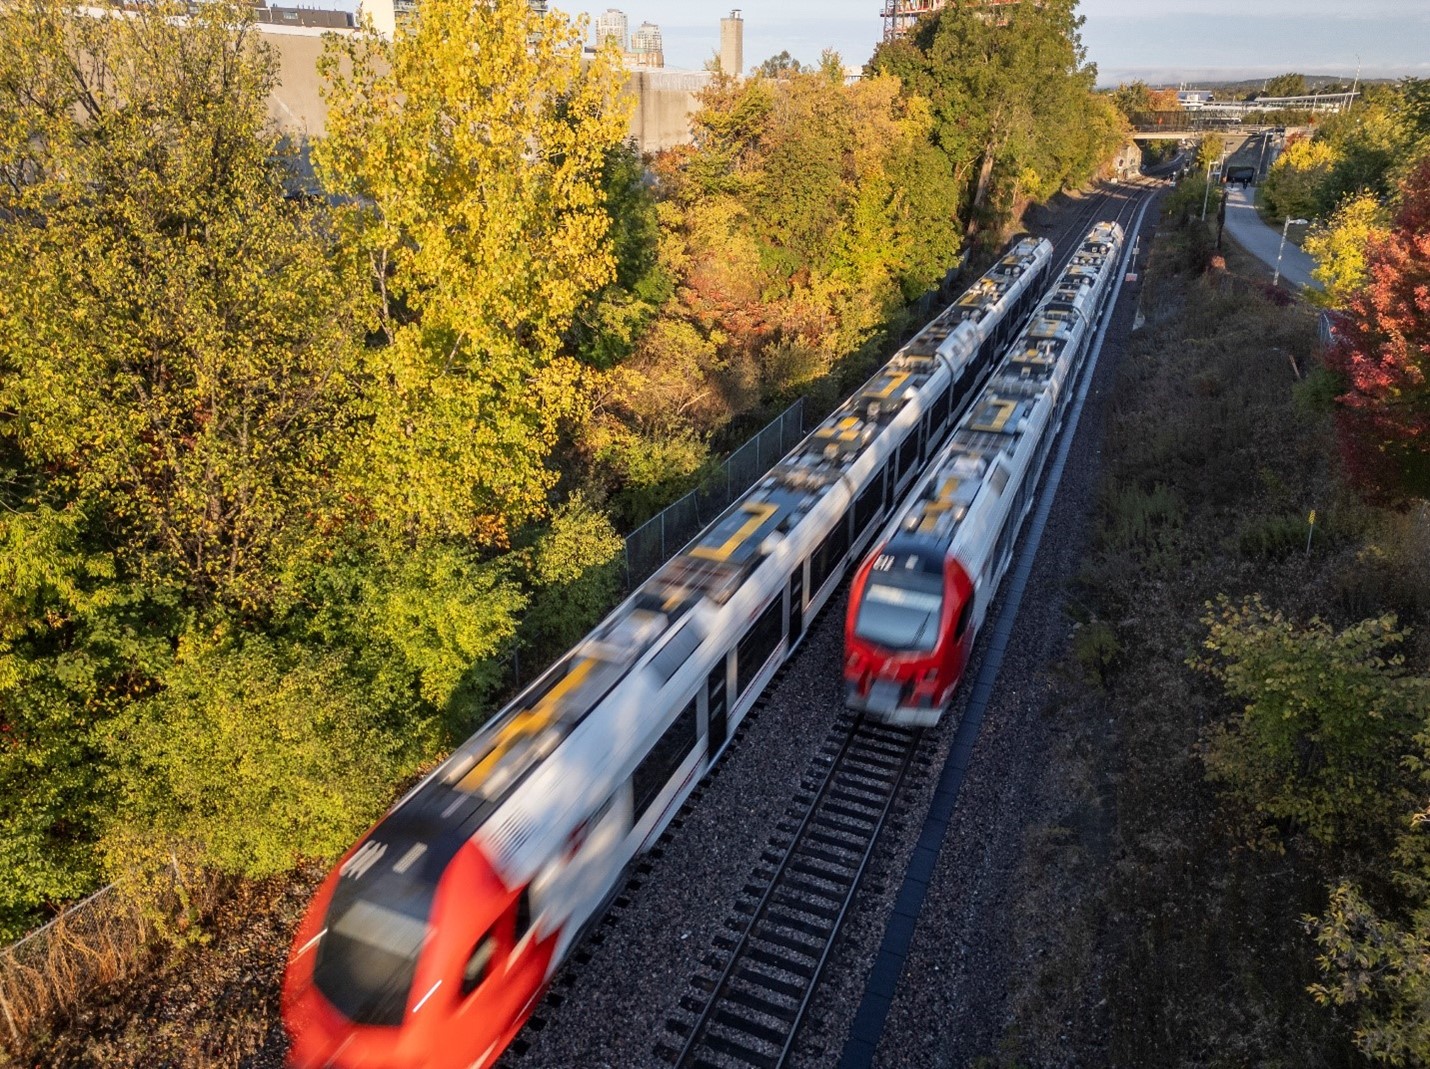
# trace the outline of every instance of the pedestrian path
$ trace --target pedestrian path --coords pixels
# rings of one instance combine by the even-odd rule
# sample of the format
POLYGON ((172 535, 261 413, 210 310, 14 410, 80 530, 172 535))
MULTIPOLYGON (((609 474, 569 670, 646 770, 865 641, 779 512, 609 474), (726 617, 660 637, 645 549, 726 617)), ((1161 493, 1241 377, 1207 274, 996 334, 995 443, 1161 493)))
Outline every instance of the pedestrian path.
POLYGON ((1321 285, 1310 276, 1315 265, 1312 258, 1289 240, 1282 247, 1282 231, 1263 222, 1254 207, 1254 189, 1234 186, 1227 186, 1228 193, 1225 225, 1227 231, 1236 242, 1266 265, 1268 281, 1274 275, 1280 250, 1280 275, 1282 280, 1296 290, 1306 287, 1321 289, 1321 285))

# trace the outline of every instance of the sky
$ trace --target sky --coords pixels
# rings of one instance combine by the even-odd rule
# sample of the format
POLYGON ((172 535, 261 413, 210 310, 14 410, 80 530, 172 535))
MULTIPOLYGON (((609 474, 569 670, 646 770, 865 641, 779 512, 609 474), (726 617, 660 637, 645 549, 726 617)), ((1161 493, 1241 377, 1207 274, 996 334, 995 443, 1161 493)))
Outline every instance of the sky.
MULTIPOLYGON (((1359 62, 1362 77, 1430 76, 1430 0, 1081 0, 1078 11, 1087 18, 1081 34, 1090 60, 1099 66, 1098 85, 1113 85, 1138 78, 1155 84, 1256 78, 1289 72, 1354 76, 1359 62)), ((746 0, 740 7, 744 23, 744 59, 747 68, 785 49, 802 62, 816 62, 825 47, 837 49, 847 65, 863 65, 880 38, 882 0, 746 0)), ((593 16, 613 6, 627 14, 632 29, 647 20, 661 27, 666 66, 700 70, 719 47, 719 21, 736 5, 730 0, 608 0, 598 3, 550 0, 550 7, 593 16)))

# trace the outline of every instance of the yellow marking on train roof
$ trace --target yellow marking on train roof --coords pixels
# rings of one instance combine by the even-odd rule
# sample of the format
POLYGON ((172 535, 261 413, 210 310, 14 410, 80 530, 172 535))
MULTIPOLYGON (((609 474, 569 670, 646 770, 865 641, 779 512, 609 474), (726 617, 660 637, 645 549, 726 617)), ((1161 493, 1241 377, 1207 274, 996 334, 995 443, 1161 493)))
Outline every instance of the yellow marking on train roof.
POLYGON ((931 503, 925 506, 923 517, 918 527, 919 533, 934 533, 941 515, 953 509, 953 503, 949 501, 941 501, 931 503))
POLYGON ((898 372, 891 375, 888 382, 882 389, 872 392, 871 396, 881 399, 888 398, 907 381, 910 376, 908 372, 898 372))
POLYGON ((519 712, 504 726, 487 755, 455 784, 458 790, 477 791, 500 763, 502 759, 520 738, 538 733, 546 728, 558 713, 561 700, 582 682, 594 667, 595 661, 583 658, 575 664, 566 675, 531 708, 519 712))
POLYGON ((1017 400, 992 399, 981 409, 971 427, 975 431, 1002 433, 1008 421, 1016 410, 1017 400))
POLYGON ((856 441, 862 432, 863 426, 863 420, 856 416, 846 416, 830 427, 820 429, 816 436, 822 440, 830 442, 847 443, 856 441))
POLYGON ((690 555, 720 562, 726 561, 739 546, 774 514, 779 510, 777 505, 762 503, 743 506, 748 518, 722 545, 714 547, 698 546, 690 551, 690 555))

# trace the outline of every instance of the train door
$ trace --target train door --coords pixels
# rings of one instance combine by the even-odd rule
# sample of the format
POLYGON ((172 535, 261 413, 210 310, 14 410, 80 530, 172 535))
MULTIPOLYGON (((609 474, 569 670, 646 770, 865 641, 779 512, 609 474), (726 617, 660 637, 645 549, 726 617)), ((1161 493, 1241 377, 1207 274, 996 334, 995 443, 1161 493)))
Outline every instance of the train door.
POLYGON ((722 657, 708 677, 707 690, 708 760, 712 763, 726 740, 728 729, 728 690, 726 669, 728 657, 722 657))
POLYGON ((798 641, 802 633, 806 562, 801 561, 794 570, 789 582, 789 614, 788 643, 791 650, 798 641))

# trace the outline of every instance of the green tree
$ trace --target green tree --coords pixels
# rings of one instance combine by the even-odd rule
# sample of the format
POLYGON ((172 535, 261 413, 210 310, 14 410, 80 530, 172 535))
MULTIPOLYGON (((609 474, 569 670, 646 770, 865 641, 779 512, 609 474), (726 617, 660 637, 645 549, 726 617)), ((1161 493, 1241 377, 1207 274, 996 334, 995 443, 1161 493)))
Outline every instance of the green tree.
MULTIPOLYGON (((1368 1056, 1397 1066, 1430 1062, 1430 958, 1424 950, 1430 945, 1430 805, 1421 805, 1401 818, 1397 845, 1387 865, 1392 877, 1377 906, 1360 886, 1346 879, 1333 886, 1324 915, 1305 918, 1321 950, 1317 960, 1325 981, 1310 988, 1318 1002, 1351 1008, 1356 1018, 1355 1041, 1368 1056)), ((1430 725, 1416 735, 1416 749, 1406 761, 1407 770, 1419 778, 1422 802, 1430 782, 1430 725)))
POLYGON ((1110 93, 1112 101, 1126 119, 1132 120, 1134 116, 1144 115, 1152 110, 1152 93, 1144 81, 1137 80, 1133 82, 1121 84, 1110 93))
POLYGON ((347 268, 312 200, 288 196, 291 174, 266 123, 265 99, 273 84, 275 65, 238 5, 215 3, 184 22, 173 21, 178 7, 155 7, 131 17, 73 17, 47 0, 7 8, 0 68, 0 127, 13 134, 0 148, 11 182, 0 186, 0 362, 4 433, 44 476, 32 485, 36 498, 75 506, 106 531, 124 572, 150 584, 179 587, 191 604, 255 608, 272 598, 275 560, 302 549, 311 516, 340 508, 330 473, 346 452, 360 276, 347 268))
POLYGON ((1235 605, 1224 598, 1203 620, 1209 631, 1203 645, 1209 655, 1193 662, 1221 682, 1228 696, 1245 702, 1240 715, 1210 730, 1205 757, 1208 774, 1244 812, 1262 821, 1287 821, 1326 846, 1368 845, 1387 830, 1407 799, 1401 763, 1430 695, 1423 681, 1405 676, 1402 655, 1384 653, 1406 638, 1391 616, 1365 620, 1338 633, 1318 618, 1302 629, 1255 598, 1235 605))
POLYGON ((792 74, 802 73, 804 69, 800 63, 786 49, 766 59, 753 69, 753 73, 759 76, 769 78, 780 78, 792 74))
POLYGON ((261 620, 282 600, 293 561, 315 554, 323 528, 340 522, 350 505, 332 476, 357 434, 349 405, 357 388, 360 274, 350 268, 317 201, 294 194, 293 172, 265 118, 275 65, 252 29, 250 8, 219 2, 194 10, 163 4, 133 12, 79 14, 51 0, 26 0, 0 11, 0 409, 0 441, 7 470, 0 521, 0 726, 0 806, 6 879, 0 882, 0 927, 23 926, 38 906, 81 894, 99 880, 98 836, 131 818, 114 800, 120 752, 105 743, 115 721, 164 692, 181 636, 201 618, 261 620))
POLYGON ((1287 97, 1302 96, 1308 93, 1307 79, 1304 75, 1297 73, 1286 73, 1268 79, 1260 96, 1271 97, 1287 97))
POLYGON ((615 260, 614 279, 589 297, 575 315, 566 343, 582 361, 604 371, 628 358, 654 314, 673 292, 673 280, 659 259, 660 226, 655 194, 645 180, 644 166, 632 142, 613 148, 605 161, 603 177, 604 207, 611 221, 611 242, 615 260))
POLYGON ((102 731, 105 747, 118 770, 119 806, 126 819, 113 827, 105 843, 118 868, 176 843, 195 848, 208 864, 256 877, 291 869, 301 858, 339 854, 378 815, 392 785, 411 765, 402 760, 397 739, 373 724, 364 689, 341 654, 319 652, 253 635, 220 632, 185 637, 161 692, 133 704, 102 731))
POLYGON ((1096 68, 1086 62, 1074 0, 1053 0, 1037 4, 1021 3, 1000 9, 995 18, 983 4, 956 0, 922 21, 908 37, 879 46, 870 62, 870 69, 899 76, 908 90, 932 102, 935 141, 947 156, 955 180, 967 190, 970 229, 997 185, 1011 204, 1020 194, 1041 199, 1065 185, 1086 181, 1096 170, 1080 172, 1075 168, 1089 158, 1108 159, 1120 144, 1122 133, 1089 149, 1088 139, 1107 137, 1106 125, 1085 123, 1092 101, 1096 68))
POLYGON ((1327 981, 1313 986, 1310 991, 1319 1003, 1352 1007, 1358 1021, 1353 1033, 1357 1045, 1368 1057, 1397 1066, 1426 1064, 1430 1057, 1430 958, 1424 950, 1430 943, 1430 903, 1422 899, 1406 923, 1380 914, 1353 883, 1341 883, 1334 888, 1325 914, 1307 919, 1321 951, 1316 959, 1327 981))

